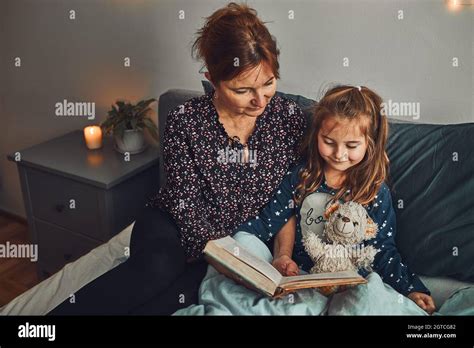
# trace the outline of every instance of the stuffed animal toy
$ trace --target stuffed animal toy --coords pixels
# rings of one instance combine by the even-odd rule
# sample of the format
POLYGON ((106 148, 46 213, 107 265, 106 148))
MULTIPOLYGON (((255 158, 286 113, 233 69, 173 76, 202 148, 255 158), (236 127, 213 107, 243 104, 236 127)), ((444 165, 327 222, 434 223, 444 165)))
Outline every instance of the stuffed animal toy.
MULTIPOLYGON (((321 273, 365 269, 372 272, 371 265, 377 252, 373 246, 364 246, 363 241, 371 239, 375 237, 378 229, 377 226, 368 215, 364 207, 360 204, 352 201, 349 201, 342 204, 335 203, 327 209, 324 215, 326 221, 322 237, 318 236, 313 233, 308 233, 303 237, 303 241, 306 251, 314 263, 310 273, 321 273)), ((332 286, 320 288, 321 292, 327 295, 345 289, 345 287, 332 286)))

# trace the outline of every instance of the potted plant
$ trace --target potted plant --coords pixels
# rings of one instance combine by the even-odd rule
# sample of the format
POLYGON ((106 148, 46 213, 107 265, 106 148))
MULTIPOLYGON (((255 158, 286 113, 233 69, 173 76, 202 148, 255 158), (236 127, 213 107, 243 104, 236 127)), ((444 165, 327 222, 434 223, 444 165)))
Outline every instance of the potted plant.
POLYGON ((112 110, 108 111, 108 116, 106 120, 100 124, 105 134, 113 133, 117 151, 123 153, 127 152, 131 154, 139 153, 146 149, 147 145, 144 136, 144 129, 147 129, 151 136, 158 142, 158 129, 151 119, 147 117, 152 109, 148 106, 157 99, 153 99, 143 100, 134 105, 129 102, 119 100, 112 106, 112 110))

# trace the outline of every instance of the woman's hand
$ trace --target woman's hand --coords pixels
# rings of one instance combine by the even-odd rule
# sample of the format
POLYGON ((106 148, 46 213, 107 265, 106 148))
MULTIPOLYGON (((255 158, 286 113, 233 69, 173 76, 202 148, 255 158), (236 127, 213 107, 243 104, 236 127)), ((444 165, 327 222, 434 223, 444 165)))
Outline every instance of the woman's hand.
POLYGON ((272 265, 284 276, 295 276, 299 274, 299 269, 297 265, 289 256, 285 255, 281 255, 272 261, 272 265))
POLYGON ((409 294, 408 295, 408 299, 409 298, 417 304, 417 305, 428 313, 431 314, 436 310, 435 305, 432 297, 431 296, 424 293, 417 292, 413 292, 409 294))

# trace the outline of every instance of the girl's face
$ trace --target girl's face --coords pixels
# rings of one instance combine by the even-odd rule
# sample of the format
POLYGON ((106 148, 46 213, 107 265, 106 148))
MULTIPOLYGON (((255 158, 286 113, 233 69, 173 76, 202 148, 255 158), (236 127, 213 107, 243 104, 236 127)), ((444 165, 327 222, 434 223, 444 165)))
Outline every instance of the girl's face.
POLYGON ((337 117, 332 117, 323 121, 321 128, 318 134, 318 147, 319 153, 329 167, 335 171, 344 172, 349 168, 361 162, 365 155, 367 148, 367 141, 365 136, 361 133, 360 124, 356 121, 350 121, 346 119, 342 119, 337 117))
MULTIPOLYGON (((267 105, 276 92, 276 79, 269 65, 263 62, 258 66, 237 76, 233 79, 228 81, 221 81, 218 86, 214 86, 216 92, 218 104, 233 116, 243 116, 258 117, 263 113, 267 105)), ((206 77, 210 78, 207 72, 206 77)))

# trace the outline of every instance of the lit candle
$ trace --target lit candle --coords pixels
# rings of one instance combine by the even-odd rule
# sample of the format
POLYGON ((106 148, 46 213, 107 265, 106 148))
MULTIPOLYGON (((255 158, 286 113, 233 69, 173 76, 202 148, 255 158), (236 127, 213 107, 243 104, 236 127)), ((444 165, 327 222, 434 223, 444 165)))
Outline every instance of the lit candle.
POLYGON ((84 136, 86 144, 89 150, 90 149, 97 149, 101 147, 102 147, 102 132, 100 127, 98 126, 89 126, 84 128, 84 136))

